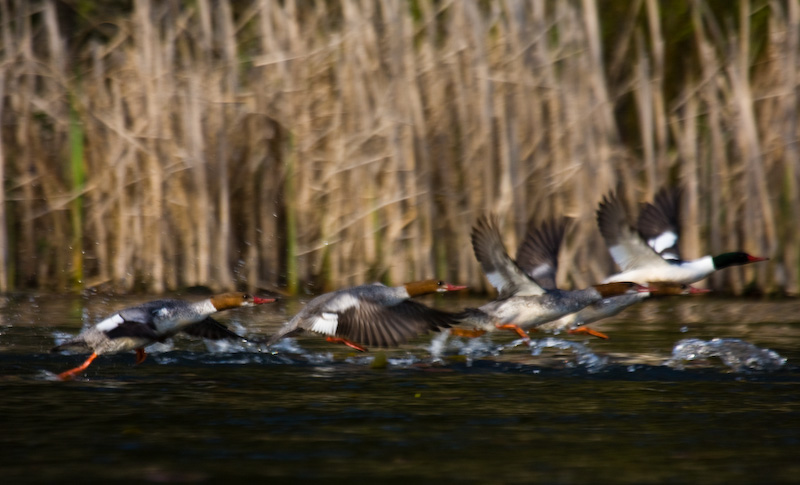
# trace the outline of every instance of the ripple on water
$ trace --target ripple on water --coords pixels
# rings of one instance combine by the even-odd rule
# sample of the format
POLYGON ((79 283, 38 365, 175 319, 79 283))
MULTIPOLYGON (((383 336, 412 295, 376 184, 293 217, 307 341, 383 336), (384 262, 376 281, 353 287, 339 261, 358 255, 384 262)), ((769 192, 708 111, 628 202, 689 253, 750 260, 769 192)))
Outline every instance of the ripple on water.
POLYGON ((776 371, 785 365, 786 359, 773 350, 761 348, 742 340, 733 338, 715 338, 709 341, 691 338, 679 341, 673 349, 671 358, 665 362, 665 365, 681 370, 685 368, 687 362, 702 361, 716 357, 720 359, 724 365, 736 372, 759 371, 776 371))

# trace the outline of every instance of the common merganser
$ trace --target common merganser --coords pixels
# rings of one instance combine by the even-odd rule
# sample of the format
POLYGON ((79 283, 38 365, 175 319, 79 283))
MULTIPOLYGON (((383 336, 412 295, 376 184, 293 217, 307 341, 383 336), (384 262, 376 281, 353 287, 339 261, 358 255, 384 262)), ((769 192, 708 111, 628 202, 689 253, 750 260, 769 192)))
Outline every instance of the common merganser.
POLYGON ((678 249, 679 233, 678 219, 680 194, 679 190, 662 189, 657 196, 654 203, 645 205, 640 214, 638 222, 638 231, 629 225, 626 212, 622 203, 615 195, 609 195, 604 197, 597 211, 598 226, 613 259, 622 271, 607 278, 603 282, 631 281, 642 282, 666 282, 690 284, 705 278, 717 270, 736 265, 741 265, 769 260, 768 258, 756 257, 744 252, 731 252, 713 256, 708 255, 692 261, 681 261, 678 249))
POLYGON ((229 309, 272 302, 274 299, 255 297, 239 292, 222 294, 196 302, 173 299, 155 300, 121 310, 92 327, 82 332, 76 337, 53 348, 52 352, 70 349, 75 350, 91 350, 93 354, 81 365, 58 375, 60 379, 65 380, 73 377, 84 370, 100 355, 132 350, 137 351, 136 364, 143 362, 146 357, 144 346, 163 341, 179 332, 194 336, 215 340, 227 338, 236 339, 245 339, 210 317, 214 313, 229 309))
POLYGON ((458 323, 450 313, 431 308, 409 299, 416 296, 439 292, 457 291, 467 288, 432 279, 408 283, 402 286, 390 287, 377 283, 358 286, 327 293, 313 299, 275 334, 266 341, 267 345, 272 345, 282 338, 303 330, 310 331, 326 335, 329 342, 341 343, 359 351, 367 351, 362 345, 385 347, 396 347, 421 334, 449 327, 458 323))
MULTIPOLYGON (((546 290, 557 289, 555 278, 558 266, 558 254, 568 222, 566 218, 547 220, 540 224, 536 224, 533 219, 529 222, 525 237, 517 250, 516 261, 523 271, 546 290)), ((646 283, 650 291, 604 298, 587 306, 578 312, 566 315, 554 321, 544 323, 536 330, 553 331, 565 330, 569 333, 583 333, 607 339, 607 335, 593 329, 583 326, 588 324, 617 314, 628 307, 651 296, 684 295, 705 293, 711 290, 697 289, 685 284, 671 283, 646 283)))
MULTIPOLYGON (((647 291, 647 287, 631 282, 617 282, 592 286, 586 289, 569 291, 557 289, 555 285, 555 265, 551 256, 546 254, 556 250, 561 240, 566 222, 555 222, 549 225, 551 229, 538 245, 523 243, 520 250, 521 257, 529 259, 526 264, 536 276, 536 281, 508 256, 500 234, 496 218, 483 216, 478 220, 472 231, 472 243, 476 257, 489 281, 498 291, 497 299, 476 309, 468 308, 458 315, 462 323, 472 324, 480 331, 489 332, 501 329, 514 331, 524 339, 529 340, 526 330, 580 310, 590 304, 608 297, 647 291)), ((468 335, 467 331, 460 331, 455 335, 468 335)))

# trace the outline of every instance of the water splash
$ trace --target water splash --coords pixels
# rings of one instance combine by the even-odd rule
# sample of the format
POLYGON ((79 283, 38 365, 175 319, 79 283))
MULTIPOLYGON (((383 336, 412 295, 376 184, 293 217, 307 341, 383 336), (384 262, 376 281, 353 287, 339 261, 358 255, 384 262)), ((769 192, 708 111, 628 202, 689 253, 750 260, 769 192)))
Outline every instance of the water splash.
POLYGON ((284 338, 275 343, 270 346, 263 344, 259 346, 259 351, 271 353, 275 354, 280 353, 285 353, 302 355, 307 354, 306 350, 302 348, 294 338, 284 338))
POLYGON ((590 373, 597 373, 607 366, 608 362, 608 358, 594 354, 588 347, 581 343, 552 337, 542 339, 532 340, 530 346, 532 356, 540 356, 543 350, 550 348, 561 350, 571 350, 575 356, 575 361, 573 365, 585 368, 590 373))
POLYGON ((225 339, 215 340, 204 339, 203 342, 208 353, 213 354, 229 354, 233 353, 244 352, 248 350, 247 342, 234 341, 225 339))
POLYGON ((310 352, 300 346, 297 340, 293 338, 284 338, 268 347, 262 344, 256 347, 258 351, 276 358, 283 363, 290 363, 303 362, 315 365, 329 364, 335 361, 334 354, 328 351, 324 352, 310 352))
POLYGON ((735 372, 760 371, 773 371, 779 369, 786 363, 786 359, 782 357, 776 352, 769 349, 763 349, 739 339, 725 338, 715 338, 709 341, 705 341, 698 339, 685 339, 678 342, 673 349, 671 358, 663 364, 680 370, 684 369, 687 362, 709 359, 715 357, 719 358, 723 363, 735 372))
POLYGON ((430 352, 432 361, 437 362, 441 362, 443 359, 443 355, 447 348, 447 344, 450 333, 449 329, 441 331, 430 340, 430 345, 426 348, 430 352))
POLYGON ((444 330, 431 340, 430 346, 424 347, 431 353, 431 362, 442 362, 448 359, 448 355, 457 355, 463 357, 467 366, 470 366, 475 359, 491 356, 496 356, 500 354, 504 347, 496 344, 484 336, 476 338, 450 338, 450 334, 449 330, 444 330))
POLYGON ((64 331, 57 330, 52 332, 51 332, 54 342, 55 346, 58 346, 75 337, 76 334, 64 332, 64 331))

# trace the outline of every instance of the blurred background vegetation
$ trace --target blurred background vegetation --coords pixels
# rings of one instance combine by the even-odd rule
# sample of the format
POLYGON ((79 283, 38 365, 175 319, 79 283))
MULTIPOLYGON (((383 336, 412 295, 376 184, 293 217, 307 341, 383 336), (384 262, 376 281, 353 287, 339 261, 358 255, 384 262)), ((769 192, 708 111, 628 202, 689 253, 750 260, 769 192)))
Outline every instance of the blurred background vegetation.
POLYGON ((565 214, 575 219, 562 252, 559 279, 566 288, 595 283, 614 269, 593 219, 598 200, 612 189, 624 192, 632 212, 665 184, 681 184, 685 189, 682 250, 686 258, 740 249, 773 259, 768 263, 728 269, 708 280, 719 291, 797 294, 800 277, 798 103, 800 80, 800 8, 797 1, 688 0, 684 1, 368 0, 148 0, 96 2, 85 0, 0 0, 0 180, 0 289, 84 289, 161 292, 191 286, 318 291, 377 280, 392 283, 437 276, 481 290, 487 287, 470 248, 469 231, 479 213, 498 212, 512 255, 529 219, 565 214))

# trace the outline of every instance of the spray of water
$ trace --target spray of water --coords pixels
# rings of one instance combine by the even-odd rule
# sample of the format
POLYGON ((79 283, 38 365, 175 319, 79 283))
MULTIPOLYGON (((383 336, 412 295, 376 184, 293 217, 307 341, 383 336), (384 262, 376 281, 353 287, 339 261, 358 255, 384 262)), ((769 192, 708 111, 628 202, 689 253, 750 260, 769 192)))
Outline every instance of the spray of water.
POLYGON ((784 366, 787 360, 771 349, 763 349, 739 339, 725 338, 715 338, 709 341, 697 339, 685 339, 678 342, 673 349, 671 358, 666 361, 665 365, 678 369, 684 369, 688 362, 706 361, 713 358, 717 358, 725 365, 735 372, 762 371, 774 371, 784 366))

